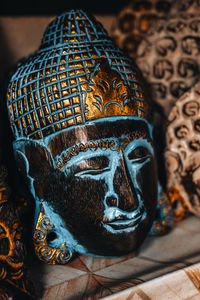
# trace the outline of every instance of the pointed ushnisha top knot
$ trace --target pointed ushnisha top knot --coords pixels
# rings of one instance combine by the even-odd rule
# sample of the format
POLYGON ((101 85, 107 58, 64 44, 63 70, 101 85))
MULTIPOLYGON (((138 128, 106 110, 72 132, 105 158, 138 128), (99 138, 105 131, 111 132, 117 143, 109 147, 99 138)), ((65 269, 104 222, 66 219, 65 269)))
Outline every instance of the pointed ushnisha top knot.
POLYGON ((96 19, 92 16, 90 16, 81 10, 72 10, 59 15, 56 19, 51 22, 46 31, 43 38, 42 42, 41 49, 63 45, 78 44, 78 45, 92 43, 100 43, 111 42, 111 40, 108 36, 107 32, 100 23, 96 21, 96 19))

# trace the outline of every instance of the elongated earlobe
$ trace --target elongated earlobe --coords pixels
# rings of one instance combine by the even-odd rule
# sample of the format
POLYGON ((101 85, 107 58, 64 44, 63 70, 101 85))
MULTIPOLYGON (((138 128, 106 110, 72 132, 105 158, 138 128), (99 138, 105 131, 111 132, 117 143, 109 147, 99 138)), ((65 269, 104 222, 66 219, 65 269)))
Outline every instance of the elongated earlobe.
POLYGON ((44 262, 48 264, 67 264, 72 258, 73 252, 68 249, 66 244, 65 242, 59 247, 58 248, 49 246, 49 242, 53 239, 56 238, 56 234, 54 230, 54 226, 55 225, 51 224, 50 220, 45 214, 43 206, 41 204, 41 207, 38 219, 35 230, 33 236, 33 242, 35 250, 35 253, 38 258, 44 262))

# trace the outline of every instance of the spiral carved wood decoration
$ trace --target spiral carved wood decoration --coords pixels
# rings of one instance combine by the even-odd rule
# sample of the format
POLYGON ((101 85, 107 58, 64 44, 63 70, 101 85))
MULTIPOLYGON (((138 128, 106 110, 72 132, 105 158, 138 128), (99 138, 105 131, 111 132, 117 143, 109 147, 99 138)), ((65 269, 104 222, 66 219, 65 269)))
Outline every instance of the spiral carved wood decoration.
POLYGON ((200 14, 198 14, 199 4, 195 1, 183 1, 181 6, 177 4, 174 8, 166 21, 159 21, 158 23, 151 27, 146 36, 140 44, 138 48, 136 61, 150 85, 152 92, 152 100, 160 109, 165 117, 167 117, 172 107, 177 100, 198 81, 200 62, 199 31, 200 33, 200 14))
POLYGON ((117 18, 113 24, 112 29, 111 35, 114 40, 118 46, 128 52, 131 57, 135 58, 138 45, 142 40, 146 34, 151 24, 156 23, 159 19, 165 18, 171 7, 172 0, 153 0, 149 1, 137 0, 132 0, 126 7, 122 8, 117 17, 117 18))
POLYGON ((200 203, 199 199, 200 191, 200 121, 200 83, 197 84, 177 100, 171 111, 168 119, 169 123, 167 128, 166 139, 167 146, 165 152, 166 165, 168 181, 167 183, 168 189, 171 194, 178 193, 179 195, 177 200, 191 212, 200 217, 200 203))

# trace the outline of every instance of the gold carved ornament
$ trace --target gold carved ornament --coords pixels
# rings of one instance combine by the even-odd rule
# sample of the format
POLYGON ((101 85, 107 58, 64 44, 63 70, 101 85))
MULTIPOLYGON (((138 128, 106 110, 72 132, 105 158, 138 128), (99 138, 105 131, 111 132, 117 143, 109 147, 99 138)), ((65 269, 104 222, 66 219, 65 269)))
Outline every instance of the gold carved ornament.
POLYGON ((49 246, 48 241, 48 237, 49 233, 52 233, 53 231, 54 226, 51 224, 50 219, 46 216, 42 205, 41 204, 41 209, 33 236, 33 242, 35 250, 36 255, 39 259, 48 264, 65 264, 69 262, 70 259, 71 261, 72 256, 72 252, 68 249, 65 242, 59 247, 58 248, 49 246))
MULTIPOLYGON (((30 283, 26 276, 26 272, 24 264, 24 245, 22 239, 22 235, 23 229, 20 223, 18 215, 18 206, 14 206, 10 197, 10 191, 9 186, 5 183, 7 175, 6 169, 2 165, 0 168, 0 243, 2 243, 3 247, 1 247, 0 258, 0 284, 3 283, 9 284, 9 286, 13 286, 24 294, 29 296, 34 297, 34 293, 33 288, 30 283), (15 257, 17 252, 17 258, 15 257)), ((4 289, 1 285, 0 292, 0 296, 4 298, 1 299, 10 299, 10 290, 4 289)))
POLYGON ((180 221, 189 215, 189 210, 185 202, 180 193, 180 191, 178 187, 174 187, 168 191, 168 196, 172 205, 173 208, 174 206, 173 212, 174 216, 174 220, 176 221, 180 221))

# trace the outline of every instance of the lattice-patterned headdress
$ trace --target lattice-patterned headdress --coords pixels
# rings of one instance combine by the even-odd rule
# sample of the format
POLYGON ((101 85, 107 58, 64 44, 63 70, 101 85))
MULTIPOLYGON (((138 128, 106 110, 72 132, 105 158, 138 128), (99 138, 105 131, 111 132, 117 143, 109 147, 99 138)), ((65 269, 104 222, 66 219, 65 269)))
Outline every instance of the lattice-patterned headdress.
POLYGON ((57 17, 48 27, 44 35, 40 49, 19 66, 10 81, 7 95, 9 111, 12 129, 16 138, 23 137, 35 139, 41 139, 52 134, 71 127, 87 123, 89 121, 101 118, 121 116, 132 116, 142 119, 148 120, 148 106, 145 100, 137 69, 130 59, 126 57, 120 49, 116 47, 103 28, 101 24, 81 10, 73 10, 64 13, 57 17))

